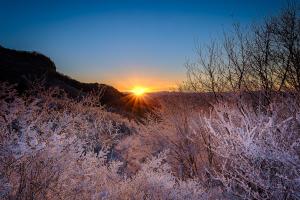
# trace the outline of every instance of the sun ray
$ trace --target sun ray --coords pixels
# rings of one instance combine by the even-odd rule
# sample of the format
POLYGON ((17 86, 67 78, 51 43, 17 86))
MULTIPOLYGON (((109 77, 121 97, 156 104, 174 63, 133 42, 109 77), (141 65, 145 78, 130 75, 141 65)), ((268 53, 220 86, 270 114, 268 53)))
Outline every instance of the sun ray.
POLYGON ((143 96, 147 91, 148 93, 148 89, 144 87, 137 86, 135 87, 130 91, 136 96, 143 96))

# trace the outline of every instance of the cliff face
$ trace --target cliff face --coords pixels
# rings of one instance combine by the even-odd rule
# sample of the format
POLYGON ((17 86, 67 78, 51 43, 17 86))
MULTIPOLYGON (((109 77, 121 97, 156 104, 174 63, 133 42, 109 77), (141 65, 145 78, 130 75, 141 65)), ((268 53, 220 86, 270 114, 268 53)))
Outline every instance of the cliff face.
POLYGON ((1 72, 0 75, 0 80, 15 83, 23 83, 25 76, 34 76, 38 77, 47 72, 56 72, 56 68, 54 63, 47 57, 41 54, 34 52, 18 51, 4 48, 0 46, 0 68, 1 72))
POLYGON ((120 92, 116 89, 110 86, 104 84, 92 83, 82 83, 56 71, 56 67, 53 61, 49 58, 39 53, 35 52, 19 51, 5 48, 0 45, 0 81, 4 82, 8 82, 13 84, 17 83, 17 89, 22 92, 31 87, 31 81, 42 80, 45 87, 58 87, 65 90, 67 94, 73 97, 78 97, 79 95, 83 95, 89 92, 102 92, 102 97, 100 100, 101 103, 106 105, 108 109, 121 114, 127 113, 131 110, 123 101, 124 94, 120 92))

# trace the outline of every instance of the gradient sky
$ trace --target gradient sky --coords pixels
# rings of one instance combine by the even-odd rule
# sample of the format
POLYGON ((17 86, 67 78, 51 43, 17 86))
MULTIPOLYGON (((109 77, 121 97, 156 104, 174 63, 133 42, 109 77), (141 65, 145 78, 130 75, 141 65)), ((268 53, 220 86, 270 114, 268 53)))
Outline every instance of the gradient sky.
POLYGON ((259 0, 239 1, 235 0, 185 1, 99 1, 60 1, 56 0, 48 1, 26 1, 0 0, 0 45, 10 48, 40 52, 48 56, 55 62, 58 71, 84 82, 96 82, 110 84, 122 91, 126 91, 137 85, 148 87, 154 90, 167 90, 184 80, 185 76, 184 63, 189 59, 194 59, 195 42, 204 43, 221 36, 224 30, 228 30, 233 23, 249 24, 254 21, 258 22, 266 16, 276 14, 286 4, 286 0, 259 0))

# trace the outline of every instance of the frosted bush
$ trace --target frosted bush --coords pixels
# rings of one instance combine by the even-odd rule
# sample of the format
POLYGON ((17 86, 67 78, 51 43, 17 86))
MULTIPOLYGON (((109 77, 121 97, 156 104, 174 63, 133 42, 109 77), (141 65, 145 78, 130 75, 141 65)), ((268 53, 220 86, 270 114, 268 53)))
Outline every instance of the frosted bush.
POLYGON ((150 157, 147 162, 143 163, 140 170, 128 177, 124 169, 125 163, 110 159, 111 150, 124 136, 121 131, 121 125, 131 127, 136 125, 116 115, 107 112, 100 106, 94 103, 93 96, 78 100, 70 99, 61 91, 57 89, 49 90, 37 89, 32 92, 36 95, 28 94, 19 97, 14 89, 6 84, 0 84, 1 104, 0 149, 1 163, 0 167, 1 173, 0 179, 1 183, 0 191, 2 199, 146 199, 197 199, 205 197, 205 193, 201 184, 195 180, 183 181, 177 178, 172 172, 171 168, 167 162, 167 153, 161 153, 154 157, 150 157))
POLYGON ((96 96, 87 96, 80 100, 70 99, 59 89, 45 90, 38 88, 34 95, 28 94, 19 97, 13 87, 6 84, 0 84, 0 162, 0 198, 5 199, 299 199, 300 183, 299 173, 300 127, 300 107, 294 98, 279 99, 264 110, 255 109, 244 102, 216 104, 211 112, 203 111, 194 105, 189 106, 173 105, 169 108, 161 111, 159 118, 149 119, 143 124, 138 125, 119 116, 106 111, 95 100, 96 96), (129 136, 124 135, 122 125, 136 133, 129 136), (120 152, 118 161, 112 154, 113 150, 120 152), (132 171, 133 159, 137 167, 132 171))
MULTIPOLYGON (((102 152, 106 152, 114 146, 122 136, 120 130, 119 125, 129 122, 116 115, 104 111, 102 107, 96 104, 94 96, 88 96, 79 101, 72 99, 66 97, 63 91, 57 89, 47 90, 42 89, 30 91, 36 95, 28 94, 19 97, 13 87, 6 84, 0 84, 0 108, 1 112, 0 141, 0 156, 1 160, 0 171, 1 169, 0 179, 3 186, 1 189, 1 196, 8 198, 32 198, 36 199, 49 198, 54 194, 62 195, 64 192, 60 190, 58 186, 63 187, 62 180, 66 171, 75 170, 77 166, 76 162, 83 158, 88 159, 91 153, 96 152, 97 158, 103 157, 102 152)), ((95 167, 90 160, 91 166, 95 167)), ((85 167, 90 164, 85 164, 85 167)))
POLYGON ((260 112, 252 109, 245 104, 241 107, 227 104, 223 105, 216 105, 213 112, 207 117, 200 116, 199 118, 194 120, 193 127, 196 131, 200 129, 207 131, 212 137, 212 141, 210 144, 215 155, 219 158, 214 167, 209 169, 212 176, 223 184, 225 191, 229 192, 233 197, 252 199, 296 199, 300 198, 300 178, 300 162, 299 158, 300 140, 300 126, 298 118, 300 111, 299 107, 296 102, 292 101, 285 105, 286 100, 281 100, 278 102, 271 104, 267 112, 260 112))
POLYGON ((166 162, 167 156, 166 152, 162 152, 157 156, 150 159, 142 165, 141 170, 139 170, 137 174, 129 178, 122 179, 122 181, 116 182, 113 184, 117 187, 110 187, 104 193, 102 190, 101 194, 105 194, 108 199, 206 199, 206 194, 201 184, 198 182, 192 180, 188 181, 183 181, 179 179, 172 174, 170 166, 166 162))
POLYGON ((146 155, 158 149, 169 148, 170 151, 166 160, 175 176, 184 181, 180 182, 185 184, 189 181, 202 185, 207 198, 218 199, 299 199, 299 179, 300 163, 299 159, 300 141, 300 127, 299 120, 300 106, 294 97, 284 98, 278 97, 273 103, 263 109, 259 107, 252 107, 250 103, 238 99, 228 100, 218 104, 214 104, 210 111, 205 107, 197 110, 186 102, 177 102, 161 111, 161 120, 149 122, 141 131, 139 141, 134 147, 138 151, 146 151, 146 155))

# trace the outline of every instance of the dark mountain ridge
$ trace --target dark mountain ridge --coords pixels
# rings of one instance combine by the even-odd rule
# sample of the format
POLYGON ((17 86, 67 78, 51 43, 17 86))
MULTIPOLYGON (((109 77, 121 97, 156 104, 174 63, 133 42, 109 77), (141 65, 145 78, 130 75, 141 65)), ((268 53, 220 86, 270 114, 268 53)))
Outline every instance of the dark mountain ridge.
POLYGON ((77 97, 86 94, 90 92, 101 93, 101 98, 100 100, 101 104, 106 105, 107 110, 128 116, 132 116, 132 106, 124 101, 127 95, 120 92, 113 87, 108 85, 95 83, 82 83, 56 71, 56 67, 53 61, 48 57, 42 54, 35 52, 13 50, 0 46, 0 82, 8 82, 12 84, 17 84, 17 90, 21 93, 30 88, 32 81, 41 80, 46 88, 53 87, 58 87, 64 90, 70 97, 77 97))

